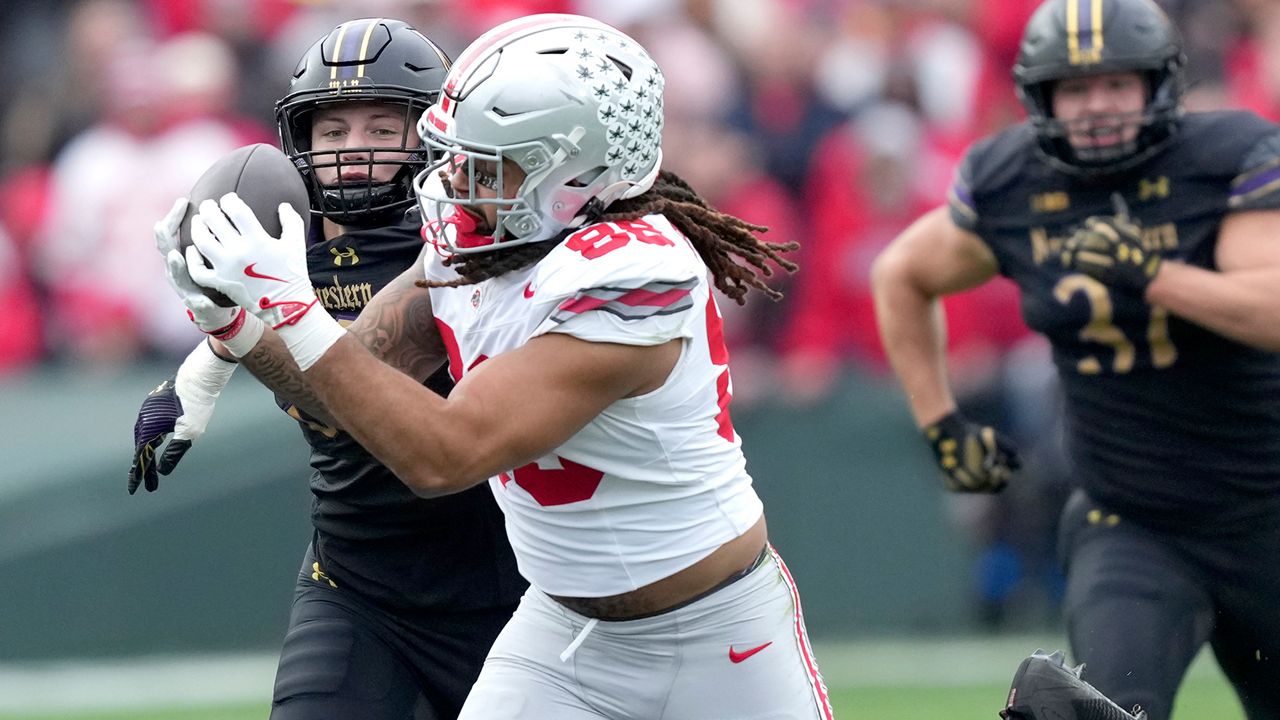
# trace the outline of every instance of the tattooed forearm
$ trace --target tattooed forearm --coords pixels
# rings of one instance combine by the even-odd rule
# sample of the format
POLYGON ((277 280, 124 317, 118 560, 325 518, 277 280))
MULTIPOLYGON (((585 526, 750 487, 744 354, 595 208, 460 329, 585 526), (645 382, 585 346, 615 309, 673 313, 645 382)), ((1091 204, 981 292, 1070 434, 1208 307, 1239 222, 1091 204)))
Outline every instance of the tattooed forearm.
POLYGON ((414 286, 412 274, 406 274, 386 286, 362 312, 357 321, 348 329, 375 357, 420 381, 425 380, 447 357, 433 318, 428 291, 414 286))
MULTIPOLYGON (((363 344, 374 356, 421 382, 437 369, 447 355, 431 312, 429 291, 414 286, 414 278, 422 272, 415 266, 388 284, 376 294, 348 329, 349 333, 363 344)), ((313 419, 336 428, 340 427, 297 365, 287 347, 276 333, 269 331, 252 351, 240 359, 240 363, 282 400, 290 403, 313 419)))
POLYGON ((338 427, 336 422, 306 381, 303 374, 279 336, 272 332, 267 332, 255 348, 239 360, 261 383, 273 391, 280 398, 291 403, 311 417, 333 427, 338 427))

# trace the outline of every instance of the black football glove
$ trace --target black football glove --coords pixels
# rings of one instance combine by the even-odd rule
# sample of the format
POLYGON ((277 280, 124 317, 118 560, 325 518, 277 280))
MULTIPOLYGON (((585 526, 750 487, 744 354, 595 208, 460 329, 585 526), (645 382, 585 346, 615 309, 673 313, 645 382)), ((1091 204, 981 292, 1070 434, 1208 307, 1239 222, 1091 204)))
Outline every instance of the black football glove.
POLYGON ((946 487, 953 492, 970 493, 995 493, 1003 489, 1014 471, 1021 467, 1015 446, 991 427, 979 425, 966 419, 958 411, 954 411, 922 429, 924 436, 933 449, 937 463, 944 474, 946 487))
POLYGON ((134 428, 134 450, 133 463, 128 474, 128 492, 133 495, 141 483, 149 493, 158 488, 158 473, 167 475, 173 470, 192 444, 192 440, 175 438, 167 444, 157 463, 156 450, 175 429, 178 419, 184 415, 182 403, 178 396, 175 385, 175 377, 165 381, 147 395, 142 404, 134 428))
POLYGON ((1159 252, 1149 252, 1143 249, 1140 226, 1129 217, 1127 208, 1121 196, 1117 193, 1112 196, 1116 211, 1115 216, 1091 216, 1066 240, 1061 256, 1062 264, 1067 270, 1084 273, 1111 287, 1123 287, 1142 294, 1158 272, 1161 262, 1159 252))

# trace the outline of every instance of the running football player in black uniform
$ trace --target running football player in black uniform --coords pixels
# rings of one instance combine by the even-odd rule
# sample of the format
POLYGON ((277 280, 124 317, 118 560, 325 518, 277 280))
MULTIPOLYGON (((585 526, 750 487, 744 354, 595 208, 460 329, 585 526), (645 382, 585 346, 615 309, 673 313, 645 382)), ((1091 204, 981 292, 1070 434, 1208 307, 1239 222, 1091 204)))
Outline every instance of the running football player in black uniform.
POLYGON ((1027 24, 1014 76, 1030 120, 975 143, 960 167, 948 204, 920 218, 881 255, 872 273, 878 316, 888 354, 952 490, 998 491, 1016 467, 1016 454, 994 431, 964 419, 947 384, 940 299, 1003 274, 1018 283, 1024 320, 1049 339, 1065 395, 1068 448, 1078 488, 1064 510, 1059 541, 1069 578, 1064 610, 1073 656, 1086 664, 1084 678, 1125 708, 1140 704, 1154 720, 1168 719, 1177 687, 1197 651, 1208 641, 1250 718, 1280 718, 1280 401, 1280 128, 1247 112, 1182 113, 1183 57, 1176 29, 1151 0, 1048 0, 1027 24))
MULTIPOLYGON (((311 449, 314 536, 303 561, 277 674, 271 716, 272 720, 375 719, 398 720, 455 718, 494 638, 509 619, 527 583, 518 575, 497 506, 487 486, 436 499, 420 499, 348 435, 316 414, 281 403, 299 423, 311 449)), ((421 112, 435 100, 450 62, 429 39, 401 21, 363 18, 341 24, 312 46, 300 61, 288 92, 275 109, 283 148, 297 164, 312 195, 313 226, 307 266, 318 297, 329 313, 341 320, 352 320, 376 292, 412 264, 423 249, 420 218, 405 211, 415 202, 410 181, 429 158, 416 147, 415 123, 421 112)), ((166 475, 202 430, 235 357, 220 344, 202 344, 174 378, 148 397, 140 413, 130 488, 156 486, 155 448, 178 426, 157 466, 166 475)), ((425 383, 444 395, 452 387, 446 370, 431 375, 425 383)), ((178 207, 157 232, 172 233, 181 217, 178 207)))

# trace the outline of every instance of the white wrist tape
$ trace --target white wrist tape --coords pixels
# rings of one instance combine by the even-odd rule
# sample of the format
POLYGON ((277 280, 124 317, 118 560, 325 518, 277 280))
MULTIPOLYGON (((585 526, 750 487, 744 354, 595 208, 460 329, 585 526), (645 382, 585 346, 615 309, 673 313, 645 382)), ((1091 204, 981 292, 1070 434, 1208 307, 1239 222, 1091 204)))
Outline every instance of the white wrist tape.
POLYGON ((265 323, 253 314, 242 309, 230 325, 209 334, 220 341, 227 351, 237 358, 241 358, 253 349, 261 338, 265 328, 265 323))
POLYGON ((196 440, 203 434, 217 399, 238 365, 217 357, 206 342, 201 342, 185 359, 176 373, 175 390, 182 403, 183 415, 178 420, 174 436, 179 439, 196 440))
POLYGON ((285 342, 288 348, 301 370, 306 371, 347 332, 335 319, 322 310, 316 312, 307 312, 294 322, 280 326, 276 331, 285 342))

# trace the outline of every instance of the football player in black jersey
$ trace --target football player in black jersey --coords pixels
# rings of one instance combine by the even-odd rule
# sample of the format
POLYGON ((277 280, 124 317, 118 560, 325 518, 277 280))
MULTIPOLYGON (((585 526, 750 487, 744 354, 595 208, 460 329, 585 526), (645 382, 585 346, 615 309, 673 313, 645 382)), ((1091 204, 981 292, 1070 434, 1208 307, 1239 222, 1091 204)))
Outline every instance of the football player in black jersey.
POLYGON ((1016 454, 994 431, 962 416, 948 387, 939 299, 1002 274, 1018 284, 1025 322, 1050 340, 1064 394, 1068 450, 1077 489, 1064 510, 1058 544, 1069 576, 1064 608, 1073 655, 1086 664, 1084 678, 1125 708, 1140 704, 1153 720, 1169 718, 1177 688, 1192 659, 1207 641, 1250 718, 1280 718, 1280 402, 1280 128, 1248 112, 1182 112, 1183 58, 1177 31, 1152 0, 1048 0, 1028 21, 1013 76, 1030 119, 975 143, 958 171, 947 206, 927 213, 898 237, 874 264, 873 283, 880 328, 889 357, 952 489, 974 492, 998 491, 1016 468, 1016 454))
MULTIPOLYGON (((323 412, 280 403, 298 421, 311 449, 314 536, 303 561, 276 678, 272 720, 455 718, 497 633, 509 619, 526 585, 516 570, 499 511, 487 486, 431 500, 420 499, 346 433, 334 428, 323 412)), ((275 108, 283 148, 298 166, 312 195, 313 223, 307 258, 312 283, 325 310, 342 321, 352 320, 371 297, 414 262, 423 248, 411 179, 427 162, 414 127, 419 115, 437 96, 450 61, 436 45, 404 22, 387 19, 363 19, 344 22, 314 44, 300 60, 288 91, 275 108)), ((175 377, 149 396, 140 413, 130 491, 142 483, 155 490, 157 469, 167 475, 203 428, 237 355, 214 341, 214 348, 202 343, 175 377), (155 450, 177 428, 157 463, 152 462, 155 450)), ((430 375, 425 384, 445 395, 452 385, 446 370, 430 375)), ((185 207, 180 203, 156 232, 173 235, 185 207)))

